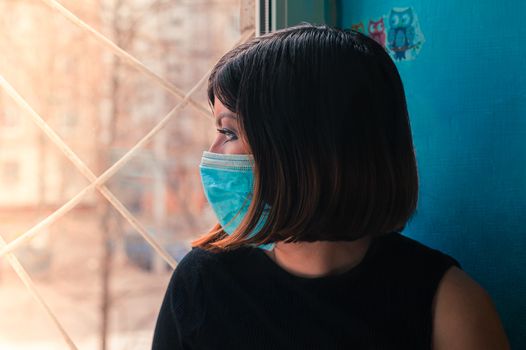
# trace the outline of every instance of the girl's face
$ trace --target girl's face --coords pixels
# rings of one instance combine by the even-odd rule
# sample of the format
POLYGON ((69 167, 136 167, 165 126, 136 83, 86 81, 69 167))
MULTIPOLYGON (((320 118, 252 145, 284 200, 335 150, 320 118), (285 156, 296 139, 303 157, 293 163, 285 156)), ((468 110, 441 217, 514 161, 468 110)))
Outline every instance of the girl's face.
POLYGON ((237 115, 224 106, 219 99, 216 98, 214 102, 214 114, 217 133, 216 137, 209 150, 209 152, 225 154, 249 154, 250 150, 240 129, 237 115))

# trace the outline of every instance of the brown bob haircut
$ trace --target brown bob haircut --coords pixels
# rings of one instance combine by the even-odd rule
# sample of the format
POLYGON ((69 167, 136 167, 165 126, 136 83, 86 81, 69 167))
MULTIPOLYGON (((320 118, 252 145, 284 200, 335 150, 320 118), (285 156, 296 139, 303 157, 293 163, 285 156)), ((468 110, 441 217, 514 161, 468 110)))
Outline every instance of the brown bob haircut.
POLYGON ((230 236, 218 224, 205 236, 193 242, 193 246, 210 250, 234 248, 249 244, 256 245, 280 241, 290 242, 309 241, 352 241, 368 235, 375 236, 402 230, 416 209, 418 193, 418 176, 404 89, 396 67, 384 49, 372 39, 355 31, 307 24, 302 24, 254 38, 225 54, 214 67, 208 81, 208 97, 211 104, 217 99, 238 116, 239 125, 254 157, 254 180, 252 201, 247 201, 248 211, 242 222, 230 236), (267 219, 259 232, 251 237, 247 234, 254 230, 267 203, 270 208, 267 219))

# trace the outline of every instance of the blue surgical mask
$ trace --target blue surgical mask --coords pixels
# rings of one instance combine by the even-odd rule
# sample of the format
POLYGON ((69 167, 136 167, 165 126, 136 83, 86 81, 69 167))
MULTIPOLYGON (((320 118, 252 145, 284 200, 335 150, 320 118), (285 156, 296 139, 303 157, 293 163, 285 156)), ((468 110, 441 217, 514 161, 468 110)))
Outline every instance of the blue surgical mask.
MULTIPOLYGON (((200 173, 205 195, 224 231, 228 234, 232 234, 242 221, 246 214, 250 205, 252 197, 253 179, 253 165, 254 161, 252 155, 238 154, 220 154, 204 151, 200 166, 200 173)), ((250 233, 249 238, 257 233, 265 223, 267 212, 265 209, 254 231, 250 233)), ((275 244, 271 243, 257 246, 266 250, 272 250, 275 244)))

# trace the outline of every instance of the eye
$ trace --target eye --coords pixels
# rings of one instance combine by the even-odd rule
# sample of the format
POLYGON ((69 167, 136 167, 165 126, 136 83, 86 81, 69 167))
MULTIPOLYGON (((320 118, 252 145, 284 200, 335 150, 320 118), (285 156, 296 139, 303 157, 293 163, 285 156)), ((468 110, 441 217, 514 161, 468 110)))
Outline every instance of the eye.
POLYGON ((237 136, 234 132, 228 129, 224 128, 219 128, 221 129, 217 129, 218 133, 222 134, 226 136, 226 140, 224 143, 235 140, 237 140, 238 137, 237 136))
POLYGON ((380 23, 377 25, 378 31, 382 32, 380 31, 383 31, 383 25, 384 24, 380 23))
POLYGON ((398 25, 400 20, 398 16, 396 15, 391 18, 392 25, 396 26, 397 25, 398 25))
POLYGON ((408 14, 404 14, 402 17, 403 23, 404 25, 408 25, 410 21, 410 18, 408 14))

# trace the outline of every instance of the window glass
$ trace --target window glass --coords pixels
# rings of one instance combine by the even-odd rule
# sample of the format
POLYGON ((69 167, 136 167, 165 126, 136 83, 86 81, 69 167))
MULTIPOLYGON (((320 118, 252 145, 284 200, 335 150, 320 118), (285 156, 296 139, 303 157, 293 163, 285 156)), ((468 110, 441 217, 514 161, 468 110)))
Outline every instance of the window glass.
MULTIPOLYGON (((39 0, 0 1, 0 73, 9 85, 52 130, 45 135, 29 114, 0 88, 0 235, 8 244, 39 224, 84 190, 95 176, 99 176, 121 159, 182 100, 173 90, 186 93, 241 36, 239 28, 240 3, 235 0, 203 0, 59 1, 63 6, 139 61, 150 73, 139 70, 59 12, 39 0), (64 153, 70 150, 89 170, 83 174, 64 153), (61 150, 50 137, 57 135, 68 147, 61 150), (9 132, 16 127, 20 133, 9 132)), ((192 97, 201 110, 188 105, 175 114, 161 131, 134 153, 133 157, 106 182, 106 196, 97 190, 87 191, 72 209, 42 230, 30 241, 13 251, 34 282, 37 289, 79 349, 108 349, 145 349, 150 347, 155 321, 172 269, 106 197, 115 197, 172 258, 179 260, 189 249, 189 242, 209 229, 215 221, 201 190, 198 167, 202 151, 208 148, 214 131, 211 111, 206 100, 206 86, 202 86, 192 97)), ((0 349, 64 349, 64 340, 49 317, 33 298, 3 256, 0 260, 0 314, 10 317, 0 317, 0 349)))

